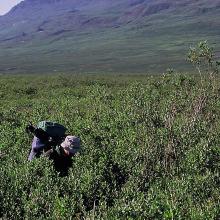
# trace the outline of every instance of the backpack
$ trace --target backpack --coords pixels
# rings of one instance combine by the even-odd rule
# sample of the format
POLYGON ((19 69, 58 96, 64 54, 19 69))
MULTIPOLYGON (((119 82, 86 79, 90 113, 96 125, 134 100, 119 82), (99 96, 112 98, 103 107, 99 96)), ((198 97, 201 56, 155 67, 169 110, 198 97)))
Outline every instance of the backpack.
POLYGON ((46 121, 42 121, 38 123, 37 128, 40 129, 41 129, 46 132, 49 136, 54 138, 58 137, 62 137, 65 136, 65 132, 67 131, 67 128, 66 128, 62 125, 55 122, 46 121))

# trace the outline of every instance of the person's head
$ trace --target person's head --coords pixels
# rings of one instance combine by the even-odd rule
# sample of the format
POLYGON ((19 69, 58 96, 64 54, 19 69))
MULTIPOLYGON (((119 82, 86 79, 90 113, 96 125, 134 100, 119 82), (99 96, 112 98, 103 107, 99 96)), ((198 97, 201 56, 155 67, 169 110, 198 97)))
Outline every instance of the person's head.
POLYGON ((64 142, 61 143, 61 146, 64 150, 67 155, 73 155, 80 151, 80 138, 79 138, 75 136, 67 136, 64 141, 64 142))

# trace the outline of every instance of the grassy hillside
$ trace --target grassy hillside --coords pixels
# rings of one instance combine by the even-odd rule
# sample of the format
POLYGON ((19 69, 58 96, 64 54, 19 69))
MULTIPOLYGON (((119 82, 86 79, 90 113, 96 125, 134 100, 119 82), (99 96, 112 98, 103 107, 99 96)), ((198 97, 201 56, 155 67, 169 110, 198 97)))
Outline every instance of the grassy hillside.
POLYGON ((107 8, 89 6, 70 13, 70 8, 64 9, 55 8, 54 11, 52 6, 46 6, 40 10, 37 6, 30 5, 25 9, 19 9, 16 15, 16 10, 7 16, 0 19, 0 69, 1 73, 40 73, 67 72, 71 73, 82 72, 97 72, 101 73, 106 72, 143 73, 162 72, 171 67, 181 71, 191 70, 185 61, 185 54, 190 45, 202 40, 208 40, 210 44, 216 47, 218 57, 220 49, 219 44, 220 25, 219 20, 220 10, 218 1, 212 1, 212 3, 205 1, 182 1, 175 5, 177 1, 165 1, 172 5, 166 9, 162 1, 157 0, 152 3, 152 1, 139 1, 140 3, 135 5, 127 4, 133 1, 122 1, 121 4, 114 2, 113 6, 109 3, 107 8))
POLYGON ((176 75, 169 74, 163 77, 131 76, 60 75, 56 76, 0 76, 0 137, 0 218, 7 219, 150 219, 220 219, 219 183, 220 153, 219 149, 220 141, 220 104, 219 100, 220 78, 217 79, 213 90, 209 78, 198 79, 192 76, 176 75), (73 159, 73 166, 67 177, 61 177, 54 171, 52 163, 45 158, 41 158, 32 162, 27 162, 27 157, 32 138, 25 133, 25 126, 30 120, 34 123, 45 119, 59 122, 68 127, 70 133, 81 137, 83 144, 82 154, 73 159))

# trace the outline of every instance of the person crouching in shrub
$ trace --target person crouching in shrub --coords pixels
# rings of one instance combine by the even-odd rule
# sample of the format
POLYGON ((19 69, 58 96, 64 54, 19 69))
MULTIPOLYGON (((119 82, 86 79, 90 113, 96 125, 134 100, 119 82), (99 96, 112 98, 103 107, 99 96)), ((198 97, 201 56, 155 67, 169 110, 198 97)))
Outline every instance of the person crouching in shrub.
POLYGON ((69 168, 72 166, 72 157, 76 155, 76 154, 80 152, 80 138, 79 138, 75 136, 67 136, 63 142, 59 145, 54 148, 51 149, 44 153, 44 156, 48 157, 49 159, 53 160, 54 164, 55 170, 59 172, 61 176, 66 176, 68 173, 69 168))
POLYGON ((76 155, 80 150, 80 138, 75 136, 70 136, 57 137, 59 138, 52 137, 46 132, 40 128, 37 128, 31 125, 30 125, 26 128, 27 132, 28 132, 33 134, 34 136, 32 143, 32 147, 27 160, 31 161, 35 158, 37 158, 41 156, 42 155, 47 157, 51 160, 53 160, 55 170, 59 172, 61 176, 64 176, 68 174, 68 170, 72 165, 72 157, 76 155))

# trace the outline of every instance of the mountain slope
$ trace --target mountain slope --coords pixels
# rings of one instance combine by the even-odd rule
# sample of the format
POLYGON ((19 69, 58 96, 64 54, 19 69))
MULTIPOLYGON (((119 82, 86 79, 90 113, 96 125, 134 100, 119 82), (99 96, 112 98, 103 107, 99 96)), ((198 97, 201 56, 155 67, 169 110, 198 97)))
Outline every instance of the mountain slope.
POLYGON ((60 71, 95 72, 144 72, 153 71, 157 72, 162 71, 169 67, 173 67, 182 70, 188 68, 185 62, 185 53, 188 47, 194 42, 201 40, 208 39, 211 43, 215 43, 218 51, 218 47, 220 30, 220 0, 207 1, 203 0, 184 0, 180 1, 174 0, 73 0, 25 0, 12 9, 7 15, 0 17, 0 71, 4 73, 7 72, 24 72, 31 73, 60 71))

